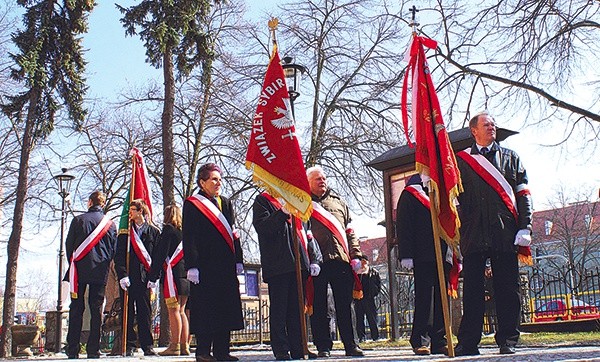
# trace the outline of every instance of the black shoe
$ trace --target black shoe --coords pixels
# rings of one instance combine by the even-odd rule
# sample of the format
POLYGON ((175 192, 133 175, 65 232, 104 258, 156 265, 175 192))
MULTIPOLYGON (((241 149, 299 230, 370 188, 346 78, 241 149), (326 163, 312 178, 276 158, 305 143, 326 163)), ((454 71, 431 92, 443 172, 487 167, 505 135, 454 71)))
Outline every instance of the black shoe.
POLYGON ((442 346, 434 348, 431 349, 431 354, 440 354, 448 356, 448 347, 445 345, 442 346))
POLYGON ((90 353, 88 354, 87 355, 87 359, 97 359, 101 358, 101 354, 99 353, 90 353))
POLYGON ((79 354, 68 354, 67 357, 69 359, 77 359, 79 358, 79 354))
MULTIPOLYGON (((285 353, 279 353, 275 354, 275 360, 281 361, 282 360, 290 360, 292 359, 289 353, 287 352, 283 352, 285 353)), ((297 359, 299 358, 294 358, 297 359)))
POLYGON ((216 358, 209 354, 205 354, 207 355, 196 355, 195 359, 196 361, 197 362, 213 362, 217 361, 216 358))
POLYGON ((125 352, 125 356, 130 357, 132 357, 134 355, 135 349, 133 348, 128 347, 125 352))
POLYGON ((329 358, 331 355, 330 351, 329 351, 323 350, 325 351, 319 351, 317 355, 320 358, 329 358))
POLYGON ((345 356, 361 357, 364 356, 364 352, 358 347, 357 346, 349 350, 346 350, 345 356))
POLYGON ((218 361, 239 361, 239 358, 236 357, 231 355, 232 354, 226 354, 228 355, 218 356, 214 356, 214 358, 218 361))
POLYGON ((157 356, 158 354, 154 351, 152 347, 145 349, 144 352, 144 356, 157 356))
POLYGON ((513 346, 506 345, 502 345, 501 347, 500 345, 499 353, 502 354, 515 354, 516 352, 515 347, 513 346))
POLYGON ((455 356, 462 356, 479 355, 480 353, 477 347, 467 348, 464 346, 459 344, 454 348, 455 356))
POLYGON ((291 359, 294 360, 303 360, 307 358, 308 359, 314 359, 318 358, 318 355, 315 353, 310 351, 309 350, 307 355, 305 355, 302 353, 291 353, 291 359))

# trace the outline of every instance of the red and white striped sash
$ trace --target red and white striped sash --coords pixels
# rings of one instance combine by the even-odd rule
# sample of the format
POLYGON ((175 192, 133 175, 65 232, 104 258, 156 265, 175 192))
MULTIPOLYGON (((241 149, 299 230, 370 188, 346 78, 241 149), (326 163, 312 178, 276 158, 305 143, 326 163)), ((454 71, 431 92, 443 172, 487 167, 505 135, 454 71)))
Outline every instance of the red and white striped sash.
POLYGON ((180 242, 176 249, 171 257, 167 257, 163 266, 164 271, 165 269, 165 276, 163 286, 163 290, 165 298, 165 302, 169 307, 173 302, 177 303, 177 297, 178 293, 173 272, 173 267, 179 263, 183 257, 183 242, 180 242))
POLYGON ((133 226, 130 226, 130 237, 133 250, 137 257, 140 262, 144 266, 145 270, 149 272, 152 261, 151 262, 151 257, 144 245, 139 234, 137 232, 133 226))
POLYGON ((104 215, 100 222, 92 232, 78 247, 73 253, 70 263, 69 278, 71 298, 76 300, 78 297, 78 274, 76 266, 76 262, 82 260, 98 243, 108 231, 112 224, 112 222, 108 216, 104 215))
POLYGON ((198 208, 200 212, 208 218, 222 236, 233 253, 235 253, 234 240, 237 236, 237 231, 232 229, 232 228, 222 212, 207 198, 199 194, 191 196, 187 199, 195 206, 198 208))
POLYGON ((492 187, 500 197, 504 204, 518 221, 518 215, 515 195, 513 189, 503 176, 484 156, 477 154, 470 154, 469 149, 467 149, 456 153, 462 159, 488 184, 492 187))
POLYGON ((340 244, 350 260, 350 256, 348 247, 348 243, 345 230, 337 218, 318 203, 313 201, 313 212, 312 216, 329 230, 340 244))
POLYGON ((422 186, 420 185, 409 185, 404 188, 410 193, 428 209, 430 209, 430 201, 429 197, 425 192, 422 186))

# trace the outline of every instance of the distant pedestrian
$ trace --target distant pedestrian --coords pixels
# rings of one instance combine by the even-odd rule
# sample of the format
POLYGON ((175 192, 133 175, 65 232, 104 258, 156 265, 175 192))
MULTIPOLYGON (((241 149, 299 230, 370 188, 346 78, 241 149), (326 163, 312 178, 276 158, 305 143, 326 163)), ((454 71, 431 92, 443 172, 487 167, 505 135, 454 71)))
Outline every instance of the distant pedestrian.
POLYGON ((379 331, 378 327, 376 298, 381 290, 381 277, 375 268, 367 266, 365 273, 359 274, 359 278, 363 289, 363 299, 354 300, 354 305, 356 317, 356 329, 359 342, 364 342, 366 339, 365 316, 369 326, 371 339, 375 341, 379 339, 379 331))

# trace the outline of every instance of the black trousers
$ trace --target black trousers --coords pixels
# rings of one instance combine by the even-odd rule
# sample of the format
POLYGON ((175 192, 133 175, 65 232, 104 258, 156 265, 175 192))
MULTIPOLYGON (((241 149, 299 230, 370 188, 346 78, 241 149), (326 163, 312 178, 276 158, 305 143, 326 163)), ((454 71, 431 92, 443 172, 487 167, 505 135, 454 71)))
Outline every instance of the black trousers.
POLYGON ((85 310, 85 303, 84 296, 87 288, 89 285, 88 296, 88 305, 91 317, 90 324, 90 332, 87 343, 86 349, 88 355, 99 354, 99 348, 101 327, 102 307, 104 302, 105 292, 105 285, 101 284, 80 284, 78 292, 79 297, 76 299, 71 298, 69 314, 69 322, 67 338, 67 355, 77 355, 80 351, 80 338, 83 321, 83 314, 85 310))
POLYGON ((410 341, 412 348, 418 348, 422 346, 427 346, 436 349, 446 345, 445 329, 439 281, 436 262, 415 262, 414 267, 414 280, 415 302, 413 325, 411 333, 410 341))
POLYGON ((375 340, 379 339, 379 333, 377 323, 377 309, 375 303, 375 297, 363 297, 362 299, 354 301, 354 306, 356 318, 356 329, 359 340, 363 340, 366 339, 366 335, 365 316, 369 326, 371 339, 375 340))
POLYGON ((327 298, 327 286, 331 285, 336 313, 336 320, 341 339, 347 351, 355 348, 357 344, 352 323, 352 296, 354 281, 350 264, 339 260, 328 260, 322 264, 321 271, 318 277, 314 277, 314 310, 311 319, 311 326, 313 337, 313 342, 319 351, 331 351, 333 343, 329 329, 327 298))
POLYGON ((195 353, 197 357, 210 354, 212 348, 213 355, 218 359, 220 357, 224 357, 230 354, 230 331, 219 331, 211 333, 195 333, 197 345, 196 351, 195 353))
POLYGON ((293 272, 275 276, 269 279, 268 283, 268 287, 270 302, 270 341, 273 353, 275 356, 289 352, 294 357, 304 356, 302 341, 301 327, 296 274, 293 272))
MULTIPOLYGON (((139 336, 139 343, 142 349, 145 351, 153 347, 153 339, 151 331, 151 319, 150 290, 144 285, 132 282, 131 286, 128 289, 128 308, 127 331, 127 348, 134 348, 139 336), (134 329, 134 321, 137 321, 137 335, 134 329)), ((121 300, 123 301, 124 291, 120 289, 121 300)))
POLYGON ((516 346, 520 334, 519 330, 521 307, 521 296, 519 282, 518 260, 516 253, 476 253, 467 255, 463 259, 463 315, 458 334, 458 342, 467 349, 476 348, 480 341, 483 329, 483 321, 485 309, 484 292, 484 275, 486 259, 490 257, 493 276, 493 285, 497 316, 498 328, 495 335, 496 343, 500 346, 505 345, 516 346))

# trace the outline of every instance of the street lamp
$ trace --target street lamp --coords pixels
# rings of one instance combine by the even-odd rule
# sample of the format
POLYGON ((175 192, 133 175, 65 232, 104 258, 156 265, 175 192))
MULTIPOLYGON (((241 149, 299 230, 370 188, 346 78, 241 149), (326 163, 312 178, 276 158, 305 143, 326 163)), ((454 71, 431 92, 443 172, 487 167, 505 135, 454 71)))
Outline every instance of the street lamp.
POLYGON ((284 71, 285 80, 288 87, 288 91, 290 98, 292 109, 292 113, 294 113, 294 101, 300 94, 298 91, 301 79, 302 74, 306 73, 306 69, 304 66, 293 63, 293 58, 288 56, 287 56, 282 59, 283 62, 282 67, 284 71))
POLYGON ((59 258, 58 283, 57 314, 57 325, 55 345, 55 353, 61 352, 62 330, 62 280, 64 272, 64 268, 63 263, 65 255, 64 245, 65 241, 64 239, 66 218, 66 199, 69 195, 71 183, 75 176, 67 173, 68 169, 66 168, 61 168, 62 173, 61 173, 53 177, 58 183, 59 192, 58 193, 61 197, 62 201, 61 214, 61 231, 60 235, 59 258))

